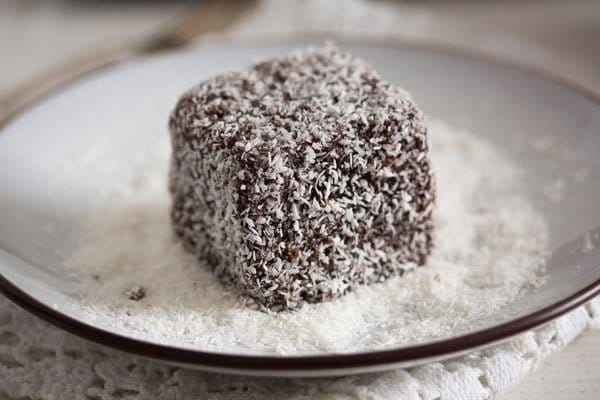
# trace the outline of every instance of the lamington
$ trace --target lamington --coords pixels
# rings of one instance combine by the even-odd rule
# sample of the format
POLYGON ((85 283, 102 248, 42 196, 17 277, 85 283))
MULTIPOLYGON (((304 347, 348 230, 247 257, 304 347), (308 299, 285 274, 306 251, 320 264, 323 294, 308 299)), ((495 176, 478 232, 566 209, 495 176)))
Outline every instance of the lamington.
POLYGON ((260 62, 242 71, 221 74, 199 83, 180 98, 170 116, 169 124, 172 146, 169 187, 172 198, 171 218, 174 231, 186 248, 204 262, 227 286, 252 299, 263 309, 277 311, 296 309, 306 302, 314 303, 337 298, 358 285, 380 282, 424 264, 433 247, 433 213, 435 186, 428 153, 427 129, 422 112, 406 92, 382 79, 366 62, 330 45, 296 51, 285 56, 260 62))

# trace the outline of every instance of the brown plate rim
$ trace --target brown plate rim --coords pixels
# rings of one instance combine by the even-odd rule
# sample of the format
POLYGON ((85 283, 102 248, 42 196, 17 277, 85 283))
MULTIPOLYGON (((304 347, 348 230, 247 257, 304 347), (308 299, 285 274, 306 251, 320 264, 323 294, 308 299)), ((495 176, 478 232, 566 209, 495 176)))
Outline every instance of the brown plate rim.
MULTIPOLYGON (((403 363, 416 363, 420 360, 437 359, 495 343, 546 323, 564 314, 600 294, 600 278, 562 300, 524 316, 484 329, 452 338, 398 348, 355 353, 293 356, 247 355, 230 354, 180 348, 133 338, 107 331, 73 318, 40 302, 0 274, 0 291, 13 302, 33 314, 70 333, 99 344, 141 356, 171 363, 217 370, 224 372, 231 371, 253 374, 269 371, 283 375, 296 372, 301 376, 303 371, 330 371, 369 370, 375 367, 403 363)), ((600 105, 600 95, 567 80, 527 66, 520 65, 467 49, 431 43, 411 43, 396 39, 352 39, 342 36, 339 41, 344 44, 361 44, 391 46, 450 54, 511 68, 563 86, 587 98, 600 105)), ((80 76, 44 94, 12 116, 11 120, 25 111, 33 104, 81 78, 80 76)), ((323 36, 299 36, 294 40, 323 39, 323 36)), ((269 44, 290 44, 290 40, 277 41, 265 40, 269 44)), ((241 47, 249 44, 241 40, 241 47)))

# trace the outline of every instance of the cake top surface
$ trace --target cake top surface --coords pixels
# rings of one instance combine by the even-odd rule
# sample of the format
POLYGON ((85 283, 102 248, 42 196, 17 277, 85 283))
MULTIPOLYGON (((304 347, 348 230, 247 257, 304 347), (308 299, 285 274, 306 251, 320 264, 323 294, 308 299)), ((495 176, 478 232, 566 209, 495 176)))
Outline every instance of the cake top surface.
MULTIPOLYGON (((183 131, 190 135, 203 135, 208 131, 222 138, 228 146, 235 146, 244 151, 248 151, 259 145, 284 149, 307 143, 321 142, 325 146, 336 137, 362 135, 361 139, 375 139, 372 135, 398 134, 408 136, 410 130, 385 131, 392 121, 402 122, 410 114, 419 113, 407 93, 383 80, 378 75, 366 62, 340 50, 331 44, 320 48, 310 48, 295 52, 288 56, 261 62, 246 70, 222 74, 202 82, 187 93, 180 101, 176 110, 178 123, 185 124, 183 131)), ((310 160, 311 148, 305 148, 310 160)), ((314 151, 319 149, 319 145, 312 146, 314 151)))

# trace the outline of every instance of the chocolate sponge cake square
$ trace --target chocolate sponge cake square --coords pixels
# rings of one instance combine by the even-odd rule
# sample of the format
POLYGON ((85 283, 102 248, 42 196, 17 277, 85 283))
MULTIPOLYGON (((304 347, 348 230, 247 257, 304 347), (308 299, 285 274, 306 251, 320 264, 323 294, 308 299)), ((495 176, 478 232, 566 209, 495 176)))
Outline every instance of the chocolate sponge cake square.
POLYGON ((226 73, 201 82, 182 96, 171 115, 169 125, 172 143, 172 155, 169 184, 173 202, 171 215, 174 230, 187 249, 206 262, 221 280, 268 309, 277 311, 297 308, 305 302, 317 302, 337 298, 357 285, 379 282, 425 263, 432 248, 432 212, 435 194, 428 153, 427 131, 422 112, 404 91, 385 81, 367 63, 332 46, 302 50, 283 57, 261 62, 243 71, 226 73))

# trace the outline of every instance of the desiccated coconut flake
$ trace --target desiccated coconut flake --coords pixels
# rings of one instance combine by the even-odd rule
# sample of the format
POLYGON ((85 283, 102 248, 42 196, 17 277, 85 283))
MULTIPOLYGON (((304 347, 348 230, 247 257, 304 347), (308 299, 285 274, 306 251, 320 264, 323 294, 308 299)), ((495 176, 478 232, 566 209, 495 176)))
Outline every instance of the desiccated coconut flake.
MULTIPOLYGON (((206 266, 201 264, 174 240, 169 221, 169 196, 165 189, 168 158, 168 143, 139 171, 138 184, 116 179, 114 188, 106 187, 106 204, 90 212, 81 222, 78 246, 66 258, 74 290, 84 310, 81 318, 101 327, 142 339, 209 351, 292 355, 327 352, 356 352, 417 343, 475 329, 505 306, 517 300, 521 292, 542 281, 547 242, 545 222, 527 200, 518 194, 518 168, 479 136, 461 132, 431 119, 430 128, 432 165, 437 177, 438 199, 434 214, 436 226, 436 247, 424 267, 382 283, 360 287, 335 301, 308 305, 294 312, 269 313, 261 312, 223 287, 206 266), (149 295, 142 301, 132 301, 123 295, 123 287, 143 286, 149 295), (467 155, 458 151, 461 142, 468 142, 472 150, 467 155)), ((339 258, 343 241, 335 236, 320 247, 333 249, 331 255, 339 258)), ((309 284, 316 285, 322 277, 318 270, 305 271, 309 284)), ((298 257, 302 256, 290 244, 281 248, 298 257)), ((348 268, 359 268, 360 264, 347 263, 348 268)), ((368 258, 372 252, 363 252, 358 256, 368 258)))

